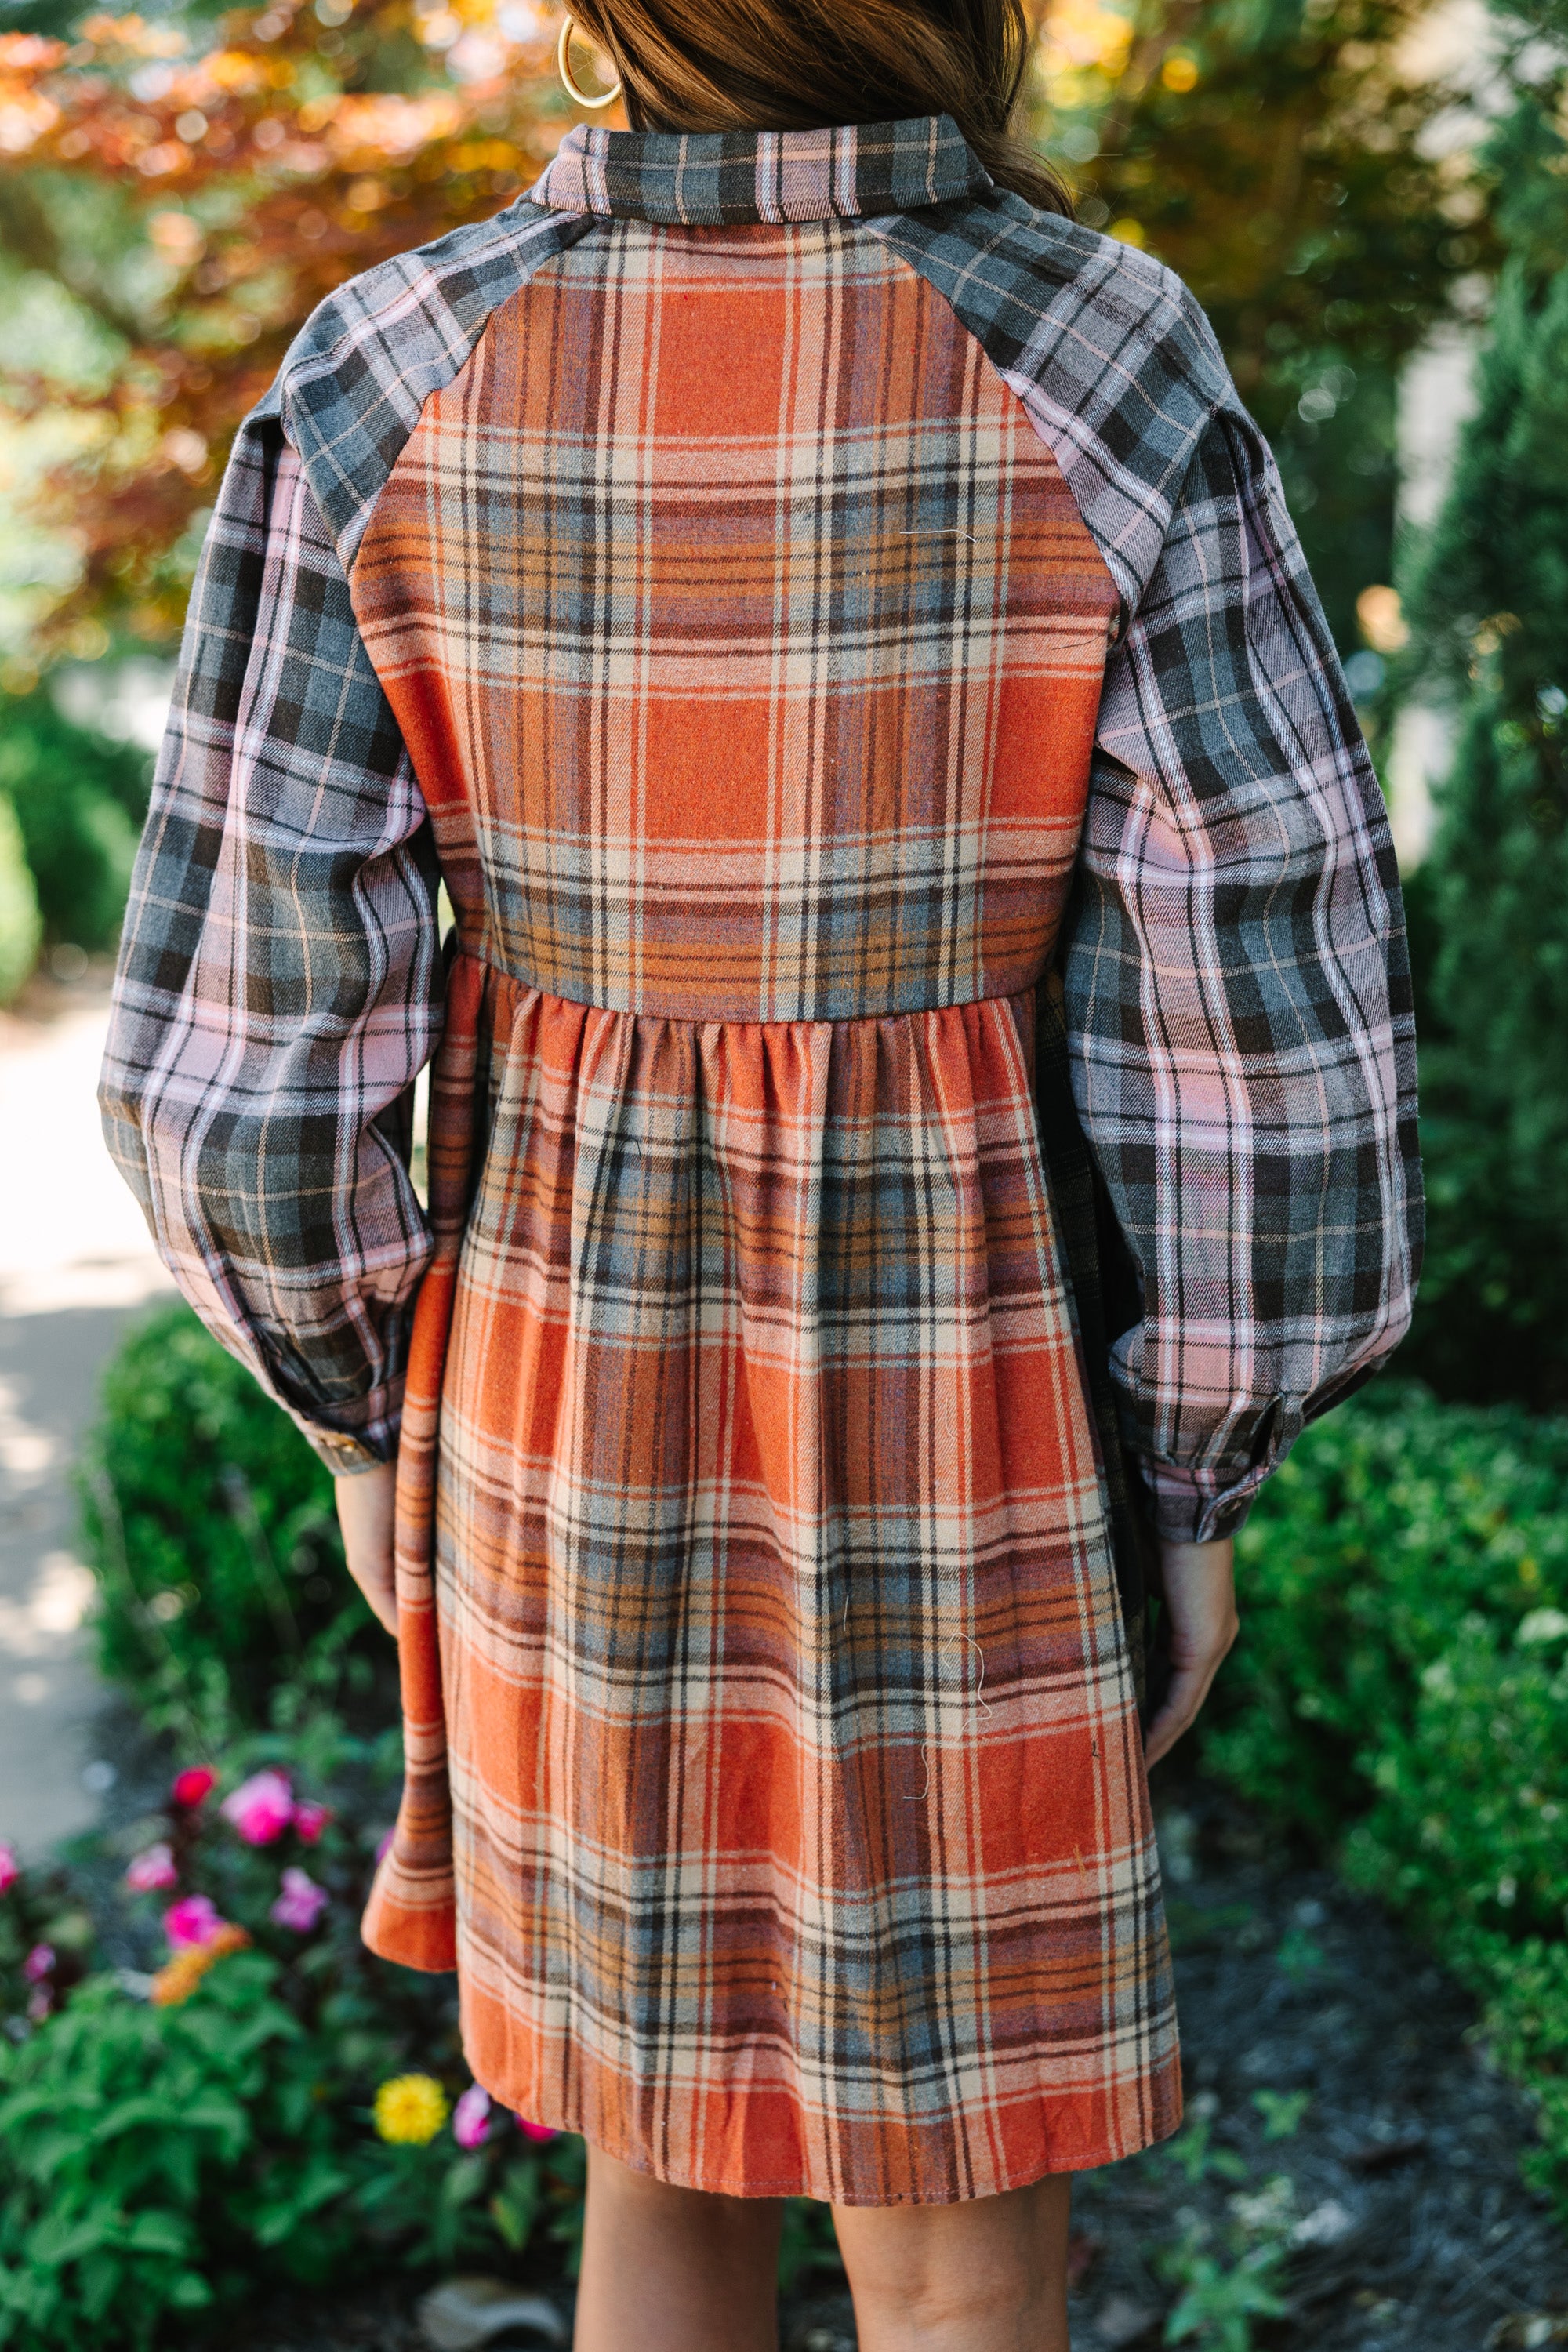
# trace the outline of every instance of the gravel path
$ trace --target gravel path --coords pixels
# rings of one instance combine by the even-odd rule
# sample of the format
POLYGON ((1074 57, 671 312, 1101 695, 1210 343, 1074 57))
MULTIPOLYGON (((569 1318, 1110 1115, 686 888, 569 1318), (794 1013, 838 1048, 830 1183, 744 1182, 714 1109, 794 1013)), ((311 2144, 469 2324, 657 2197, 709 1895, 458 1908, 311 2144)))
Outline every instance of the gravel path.
POLYGON ((33 1858, 91 1822, 111 1778, 97 1736, 101 1691, 92 1675, 83 1622, 93 1584, 75 1549, 77 1508, 70 1473, 83 1430, 95 1414, 100 1368, 130 1323, 170 1289, 135 1202, 103 1149, 94 1093, 108 1016, 108 971, 95 966, 70 986, 36 980, 19 1008, 0 1020, 0 1833, 33 1858))

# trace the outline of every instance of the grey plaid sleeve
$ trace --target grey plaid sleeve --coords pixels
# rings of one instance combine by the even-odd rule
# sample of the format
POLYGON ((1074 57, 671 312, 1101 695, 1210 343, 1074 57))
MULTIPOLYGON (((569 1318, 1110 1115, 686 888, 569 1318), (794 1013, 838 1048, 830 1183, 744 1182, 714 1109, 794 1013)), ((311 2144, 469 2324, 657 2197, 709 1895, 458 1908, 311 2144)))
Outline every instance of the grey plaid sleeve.
POLYGON ((142 1202, 163 1259, 210 1330, 254 1370, 337 1471, 369 1466, 395 1447, 408 1325, 430 1238, 408 1172, 410 1089, 439 1032, 441 997, 433 839, 402 738, 362 645, 337 548, 270 402, 243 426, 206 539, 125 927, 100 1099, 109 1148, 142 1202))
POLYGON ((1195 439, 1159 558, 1107 671, 1082 859, 1063 963, 1076 1102, 1142 1279, 1143 1315, 1113 1350, 1126 1434, 1151 1486, 1162 1533, 1194 1540, 1231 1532, 1305 1422, 1358 1383, 1396 1343, 1408 1324, 1421 1240, 1412 1007, 1397 875, 1384 804, 1266 444, 1231 394, 1195 439))

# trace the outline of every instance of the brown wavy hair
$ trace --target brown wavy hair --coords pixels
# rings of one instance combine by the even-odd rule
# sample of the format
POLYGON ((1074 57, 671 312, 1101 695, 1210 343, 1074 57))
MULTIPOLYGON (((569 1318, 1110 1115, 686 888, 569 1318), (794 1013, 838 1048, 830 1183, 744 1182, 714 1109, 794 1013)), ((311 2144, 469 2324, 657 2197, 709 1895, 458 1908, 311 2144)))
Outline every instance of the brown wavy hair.
POLYGON ((802 129, 948 114, 995 182, 1044 209, 1070 215, 1073 205, 1061 180, 1010 128, 1026 65, 1030 33, 1020 0, 572 0, 572 13, 584 33, 613 57, 623 82, 628 118, 635 129, 712 131, 802 129))

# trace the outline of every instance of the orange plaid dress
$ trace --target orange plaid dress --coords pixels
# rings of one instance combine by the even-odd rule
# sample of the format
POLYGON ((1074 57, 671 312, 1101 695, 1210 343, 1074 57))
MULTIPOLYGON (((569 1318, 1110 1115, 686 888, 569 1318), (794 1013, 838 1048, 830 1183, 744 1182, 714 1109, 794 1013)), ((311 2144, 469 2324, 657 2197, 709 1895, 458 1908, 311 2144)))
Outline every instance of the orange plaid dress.
POLYGON ((742 139, 574 133, 531 200, 342 290, 310 327, 240 439, 208 542, 126 941, 104 1095, 112 1141, 188 1294, 344 1470, 398 1452, 398 1591, 408 1779, 364 1932, 389 1959, 458 1972, 467 2053, 495 2097, 672 2183, 870 2204, 970 2199, 1115 2158, 1174 2129, 1181 2106, 1173 2011, 1141 1742, 1110 1373, 1160 1526, 1173 1535, 1229 1527, 1308 1411, 1393 1344, 1409 1301, 1408 1026, 1382 807, 1259 447, 1193 307, 1150 262, 994 191, 950 122, 742 139), (1077 1100, 1144 1289, 1115 1350, 1068 1244, 1089 1194, 1077 1100), (436 1041, 427 1223, 407 1181, 407 1086, 436 1041), (436 952, 437 878, 457 929, 436 952))
POLYGON ((445 1821, 409 1809, 366 1927, 381 1952, 458 1963, 469 2062, 506 2103, 690 2186, 880 2203, 978 2194, 1121 2153, 1174 2124, 1177 2097, 1132 1683, 1032 1097, 1032 1016, 1076 851, 1114 591, 1047 450, 948 310, 892 257, 750 225, 652 236, 631 227, 531 282, 420 417, 359 550, 355 609, 431 808, 458 930, 433 1118, 436 1258, 418 1303, 400 1452, 401 1585, 415 1755, 432 1765, 444 1724, 457 1932, 441 1882, 445 1821))

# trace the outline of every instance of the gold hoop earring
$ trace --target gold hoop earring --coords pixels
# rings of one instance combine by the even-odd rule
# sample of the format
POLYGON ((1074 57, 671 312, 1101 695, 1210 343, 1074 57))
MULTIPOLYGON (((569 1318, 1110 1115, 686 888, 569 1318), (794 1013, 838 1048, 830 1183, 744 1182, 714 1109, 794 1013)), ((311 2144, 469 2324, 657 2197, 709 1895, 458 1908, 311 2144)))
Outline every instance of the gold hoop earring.
POLYGON ((563 20, 558 42, 557 61, 559 75, 570 98, 580 107, 595 110, 608 108, 620 98, 623 83, 618 78, 611 89, 602 95, 591 96, 581 91, 573 79, 569 59, 569 43, 576 24, 569 14, 563 20))

